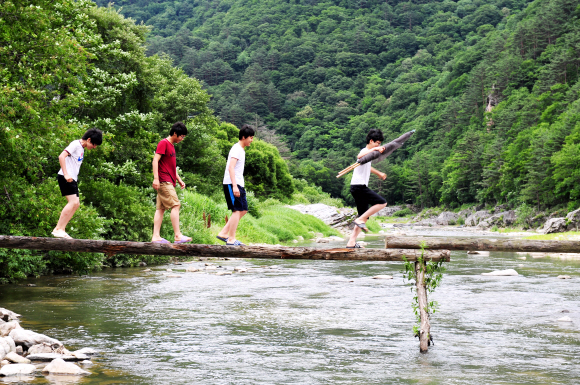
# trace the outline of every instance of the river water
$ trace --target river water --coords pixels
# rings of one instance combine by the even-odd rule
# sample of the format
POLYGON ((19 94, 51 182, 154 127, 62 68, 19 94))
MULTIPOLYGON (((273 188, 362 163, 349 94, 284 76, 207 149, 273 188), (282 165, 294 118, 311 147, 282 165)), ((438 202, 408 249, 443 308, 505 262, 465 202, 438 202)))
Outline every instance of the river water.
MULTIPOLYGON (((90 346, 101 353, 91 368, 92 375, 80 379, 54 380, 39 377, 28 383, 41 384, 466 384, 580 384, 580 261, 544 258, 520 260, 514 253, 492 253, 488 255, 469 255, 464 252, 453 252, 441 285, 428 299, 438 301, 439 309, 431 319, 434 343, 427 354, 419 353, 418 342, 411 333, 415 320, 411 305, 413 294, 402 276, 403 264, 399 262, 275 261, 254 260, 215 261, 219 271, 245 265, 250 271, 217 277, 216 273, 184 273, 186 265, 154 266, 151 272, 143 272, 144 268, 107 269, 87 277, 55 276, 34 279, 15 285, 0 286, 0 306, 21 313, 23 327, 60 339, 70 350, 90 346), (481 276, 482 272, 512 268, 521 274, 516 277, 481 276), (168 267, 183 274, 183 278, 168 278, 163 275, 168 267), (378 274, 393 275, 392 280, 371 279, 378 274), (570 280, 556 279, 561 274, 573 276, 570 280), (564 316, 570 317, 572 322, 557 321, 564 316)), ((368 237, 370 247, 383 247, 381 239, 368 237)), ((435 235, 459 235, 439 230, 435 235)), ((195 266, 202 267, 206 262, 193 262, 195 266)))

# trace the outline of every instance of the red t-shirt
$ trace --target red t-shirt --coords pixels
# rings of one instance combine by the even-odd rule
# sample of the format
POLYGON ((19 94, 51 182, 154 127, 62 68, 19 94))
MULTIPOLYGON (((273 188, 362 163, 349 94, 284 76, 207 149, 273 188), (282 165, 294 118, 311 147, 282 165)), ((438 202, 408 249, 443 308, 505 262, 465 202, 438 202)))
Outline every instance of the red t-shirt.
POLYGON ((177 178, 176 167, 176 156, 175 149, 172 143, 167 140, 168 139, 164 139, 159 142, 156 150, 156 154, 160 154, 162 155, 158 163, 159 182, 171 182, 175 187, 177 178))

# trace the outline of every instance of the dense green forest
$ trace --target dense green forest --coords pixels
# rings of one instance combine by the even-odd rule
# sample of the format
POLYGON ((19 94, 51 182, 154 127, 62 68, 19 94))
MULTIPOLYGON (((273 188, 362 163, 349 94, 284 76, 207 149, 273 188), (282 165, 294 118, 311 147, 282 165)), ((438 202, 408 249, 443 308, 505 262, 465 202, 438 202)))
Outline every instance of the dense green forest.
MULTIPOLYGON (((170 58, 158 55, 146 56, 146 36, 150 28, 125 18, 113 8, 98 7, 91 1, 46 0, 0 1, 0 153, 0 235, 49 236, 66 202, 60 193, 56 179, 59 166, 58 156, 71 141, 80 138, 88 127, 99 127, 104 133, 103 145, 86 153, 79 177, 81 207, 67 229, 74 238, 148 241, 151 236, 155 197, 152 187, 152 159, 158 141, 167 135, 174 121, 186 121, 189 135, 176 148, 180 174, 190 189, 183 193, 184 205, 183 226, 197 243, 213 243, 215 239, 202 221, 203 212, 214 213, 214 225, 223 225, 226 210, 221 186, 228 150, 238 139, 238 129, 231 124, 220 122, 208 106, 210 98, 199 82, 174 66, 170 58)), ((292 230, 282 237, 277 237, 260 228, 255 219, 268 212, 277 212, 274 207, 260 213, 257 206, 258 199, 270 198, 270 204, 291 199, 305 203, 330 197, 303 180, 294 180, 275 146, 257 139, 247 150, 246 187, 252 192, 253 218, 246 221, 257 239, 276 243, 292 235, 292 230)), ((88 271, 103 264, 118 265, 136 262, 124 255, 106 259, 101 255, 0 249, 0 281, 52 271, 88 271)), ((165 233, 172 231, 166 222, 165 233)), ((250 231, 241 228, 242 235, 250 231)))
MULTIPOLYGON (((391 202, 413 203, 424 207, 443 204, 453 207, 471 203, 509 203, 512 207, 527 204, 536 208, 578 206, 580 199, 580 138, 578 88, 578 70, 580 58, 580 32, 578 0, 411 1, 337 0, 324 2, 315 0, 263 1, 235 0, 214 1, 200 0, 120 0, 114 3, 125 15, 152 27, 147 54, 166 53, 183 72, 200 80, 212 98, 208 105, 225 121, 238 125, 251 122, 260 128, 260 136, 276 145, 288 160, 291 174, 321 186, 326 191, 350 201, 349 179, 335 180, 336 172, 354 161, 369 128, 381 128, 389 140, 408 130, 417 129, 415 137, 378 167, 390 175, 386 182, 372 182, 391 202)), ((104 6, 108 0, 97 0, 104 6)))

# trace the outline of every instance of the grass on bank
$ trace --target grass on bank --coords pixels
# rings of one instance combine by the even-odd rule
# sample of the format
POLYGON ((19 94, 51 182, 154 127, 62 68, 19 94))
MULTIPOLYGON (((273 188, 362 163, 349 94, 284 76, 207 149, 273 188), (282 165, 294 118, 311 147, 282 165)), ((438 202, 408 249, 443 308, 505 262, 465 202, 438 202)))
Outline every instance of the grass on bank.
MULTIPOLYGON (((244 243, 265 243, 269 244, 288 243, 300 236, 306 239, 312 238, 314 233, 321 233, 325 236, 340 235, 339 232, 313 216, 304 214, 284 206, 281 202, 271 199, 261 202, 249 192, 248 199, 250 210, 241 220, 237 232, 237 238, 244 243)), ((215 238, 218 233, 225 224, 225 216, 232 216, 225 202, 217 202, 210 197, 187 190, 180 193, 182 205, 180 212, 180 220, 182 233, 193 238, 193 243, 206 244, 224 244, 215 238), (211 218, 211 227, 207 228, 203 221, 204 213, 211 218)), ((173 240, 173 231, 169 218, 169 214, 166 214, 162 229, 162 237, 173 240)), ((376 231, 380 230, 380 225, 374 223, 370 225, 376 231)))
POLYGON ((523 238, 525 239, 536 240, 579 240, 580 238, 580 231, 569 231, 571 232, 559 233, 543 234, 530 236, 523 238))

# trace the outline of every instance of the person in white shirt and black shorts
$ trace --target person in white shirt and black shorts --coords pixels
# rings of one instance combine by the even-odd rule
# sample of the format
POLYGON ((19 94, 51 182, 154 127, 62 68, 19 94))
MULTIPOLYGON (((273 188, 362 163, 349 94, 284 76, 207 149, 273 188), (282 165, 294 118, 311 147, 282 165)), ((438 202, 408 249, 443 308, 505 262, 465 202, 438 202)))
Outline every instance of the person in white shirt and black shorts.
POLYGON ((86 131, 82 138, 71 142, 59 156, 59 161, 61 168, 58 173, 57 179, 62 196, 67 199, 67 204, 62 211, 58 222, 52 233, 53 237, 72 239, 65 231, 67 225, 80 205, 78 185, 78 176, 84 157, 84 149, 91 150, 102 144, 102 132, 95 127, 86 131))
MULTIPOLYGON (((357 238, 361 231, 369 231, 365 224, 371 216, 387 206, 387 201, 381 196, 368 187, 369 178, 371 173, 376 175, 384 181, 387 175, 371 167, 371 161, 354 169, 351 181, 350 191, 354 199, 357 206, 358 217, 354 222, 355 225, 351 236, 347 244, 346 248, 362 248, 356 241, 357 238)), ((366 140, 367 146, 360 151, 357 157, 359 159, 370 152, 375 151, 383 152, 385 147, 379 147, 384 139, 383 133, 379 130, 371 129, 367 135, 366 140)))
POLYGON ((236 232, 239 221, 248 211, 248 206, 244 184, 244 179, 243 175, 245 162, 245 148, 252 143, 255 133, 252 127, 248 125, 243 125, 239 132, 239 142, 233 145, 229 153, 223 180, 223 186, 225 198, 229 209, 232 211, 231 217, 224 227, 217 236, 218 239, 224 242, 229 246, 243 246, 242 242, 236 239, 236 232))

